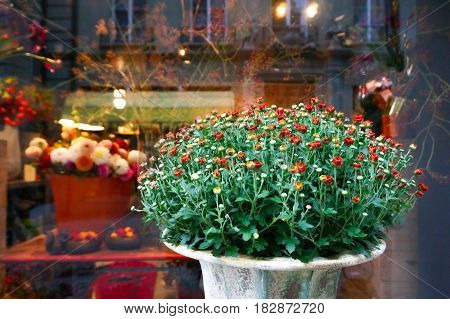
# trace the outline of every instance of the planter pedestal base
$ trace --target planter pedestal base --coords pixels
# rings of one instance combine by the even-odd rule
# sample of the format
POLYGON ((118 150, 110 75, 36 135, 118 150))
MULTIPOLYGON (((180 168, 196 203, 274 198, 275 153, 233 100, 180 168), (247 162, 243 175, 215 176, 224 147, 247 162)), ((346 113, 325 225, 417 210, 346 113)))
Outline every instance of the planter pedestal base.
POLYGON ((193 250, 183 246, 175 246, 171 244, 164 243, 169 248, 182 255, 199 260, 201 265, 206 299, 320 299, 335 298, 340 274, 342 268, 364 263, 377 257, 384 252, 386 246, 383 241, 377 249, 372 250, 369 258, 362 255, 342 254, 332 258, 317 258, 306 264, 292 258, 282 257, 267 259, 257 259, 246 256, 232 257, 215 257, 208 251, 193 250))

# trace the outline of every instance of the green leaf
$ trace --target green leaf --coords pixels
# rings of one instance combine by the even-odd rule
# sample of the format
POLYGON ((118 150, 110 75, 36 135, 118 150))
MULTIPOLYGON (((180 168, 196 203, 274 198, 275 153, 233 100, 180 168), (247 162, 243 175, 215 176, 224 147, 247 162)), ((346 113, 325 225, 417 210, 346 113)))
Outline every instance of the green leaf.
POLYGON ((213 242, 214 241, 206 241, 202 242, 199 246, 199 249, 202 250, 208 249, 208 248, 212 246, 213 242))
POLYGON ((327 208, 323 210, 323 214, 326 216, 337 214, 337 211, 335 209, 331 208, 327 208))
POLYGON ((317 247, 321 247, 328 246, 330 243, 328 239, 329 238, 324 237, 317 241, 317 244, 316 242, 317 247))
POLYGON ((255 231, 256 231, 255 228, 246 228, 248 229, 244 229, 240 230, 242 231, 242 237, 244 241, 248 241, 252 236, 255 231))
POLYGON ((278 217, 278 219, 284 220, 285 219, 290 219, 291 217, 291 215, 289 213, 285 212, 281 212, 278 217))
POLYGON ((311 261, 316 257, 318 256, 318 253, 316 249, 308 249, 303 251, 299 258, 303 263, 307 263, 311 261))
POLYGON ((249 226, 251 222, 251 218, 252 219, 250 215, 243 214, 239 216, 238 219, 241 223, 241 224, 245 226, 249 226))
POLYGON ((311 228, 314 228, 314 226, 310 224, 303 220, 302 220, 300 221, 299 221, 298 225, 300 228, 301 229, 305 231, 311 228))
POLYGON ((295 251, 297 244, 299 244, 299 240, 296 238, 289 238, 285 239, 285 246, 287 250, 290 254, 295 251))
POLYGON ((238 255, 238 248, 235 246, 227 246, 225 249, 225 256, 237 257, 238 255))
POLYGON ((235 202, 239 202, 250 201, 250 199, 246 197, 244 197, 240 196, 236 198, 235 201, 235 202))
POLYGON ((359 228, 355 226, 350 226, 347 232, 348 235, 352 237, 356 237, 361 238, 366 236, 366 233, 365 233, 359 228))
POLYGON ((283 202, 280 197, 272 197, 266 200, 279 204, 282 204, 283 202))
POLYGON ((266 240, 261 238, 258 238, 258 239, 254 241, 253 246, 258 252, 260 252, 264 250, 268 244, 266 240))
POLYGON ((263 191, 259 194, 258 194, 257 198, 264 198, 270 195, 270 192, 266 190, 263 191))

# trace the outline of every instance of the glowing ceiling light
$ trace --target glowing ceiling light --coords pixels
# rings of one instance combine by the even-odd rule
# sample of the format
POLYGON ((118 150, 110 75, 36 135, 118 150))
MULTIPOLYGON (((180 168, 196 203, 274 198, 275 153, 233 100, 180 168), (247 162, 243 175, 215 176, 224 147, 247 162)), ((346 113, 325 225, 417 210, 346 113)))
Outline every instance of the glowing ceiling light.
POLYGON ((185 48, 180 48, 178 51, 178 55, 182 57, 184 57, 186 55, 187 51, 185 48))
POLYGON ((59 124, 65 127, 73 127, 75 126, 75 122, 74 121, 70 119, 65 119, 63 118, 58 121, 59 124))
POLYGON ((114 98, 124 98, 126 94, 126 91, 123 89, 114 89, 113 94, 114 98))
POLYGON ((275 14, 277 18, 284 18, 286 15, 287 11, 287 7, 285 2, 282 2, 277 5, 275 9, 275 14))
POLYGON ((315 17, 318 13, 319 6, 316 2, 312 2, 306 7, 305 12, 307 17, 310 18, 310 19, 315 17))
POLYGON ((103 131, 105 127, 97 125, 92 125, 84 123, 77 123, 76 126, 79 130, 88 131, 103 131))
POLYGON ((126 100, 122 98, 114 98, 113 100, 113 104, 114 108, 121 110, 125 108, 126 106, 126 100))

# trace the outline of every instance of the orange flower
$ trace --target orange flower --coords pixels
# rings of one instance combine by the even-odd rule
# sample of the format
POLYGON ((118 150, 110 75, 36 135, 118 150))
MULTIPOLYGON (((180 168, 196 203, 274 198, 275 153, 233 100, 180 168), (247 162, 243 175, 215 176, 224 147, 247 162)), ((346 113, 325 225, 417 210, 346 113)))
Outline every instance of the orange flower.
POLYGON ((86 155, 81 155, 83 156, 79 156, 75 163, 77 169, 83 172, 86 172, 92 169, 93 165, 93 161, 90 156, 86 155))
POLYGON ((296 181, 294 184, 295 189, 297 190, 301 190, 303 186, 303 183, 300 181, 296 181))

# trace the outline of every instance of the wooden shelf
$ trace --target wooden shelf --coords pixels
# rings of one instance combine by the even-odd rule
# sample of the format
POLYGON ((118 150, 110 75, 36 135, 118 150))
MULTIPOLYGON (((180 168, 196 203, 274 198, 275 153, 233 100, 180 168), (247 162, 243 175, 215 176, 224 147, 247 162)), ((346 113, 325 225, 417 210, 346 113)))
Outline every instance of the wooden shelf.
POLYGON ((109 261, 119 261, 142 260, 154 261, 159 260, 188 259, 187 257, 178 254, 166 248, 160 247, 144 247, 136 250, 122 251, 109 250, 103 246, 101 250, 92 253, 79 255, 52 255, 47 252, 45 248, 45 235, 39 235, 39 236, 14 246, 0 253, 0 263, 35 262, 86 262, 109 261))

